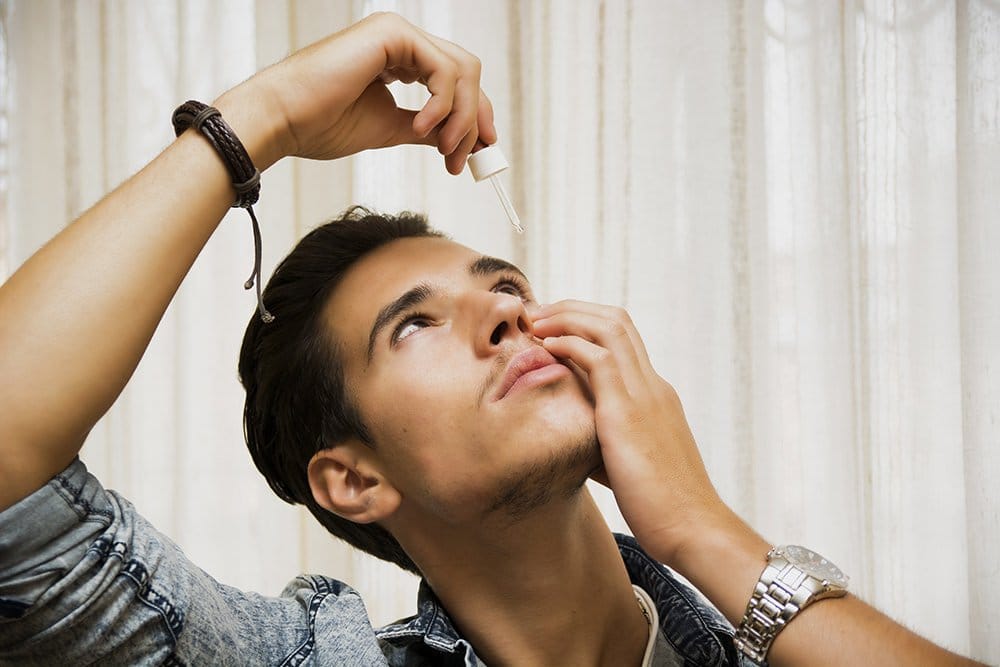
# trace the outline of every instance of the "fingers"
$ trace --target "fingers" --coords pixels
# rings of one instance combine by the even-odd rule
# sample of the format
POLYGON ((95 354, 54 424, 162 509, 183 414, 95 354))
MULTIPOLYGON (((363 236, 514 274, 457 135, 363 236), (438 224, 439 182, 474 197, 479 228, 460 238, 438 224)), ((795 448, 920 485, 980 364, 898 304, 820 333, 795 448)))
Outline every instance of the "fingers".
POLYGON ((549 317, 560 312, 574 312, 587 313, 611 321, 618 322, 627 333, 639 357, 645 364, 649 364, 649 360, 645 345, 627 311, 623 308, 570 299, 549 304, 541 305, 535 313, 535 317, 539 319, 549 317))
MULTIPOLYGON (((440 125, 439 138, 439 145, 443 154, 449 154, 454 148, 446 150, 448 143, 441 138, 446 125, 444 120, 453 112, 458 76, 458 69, 452 61, 446 59, 427 77, 426 86, 431 96, 418 113, 414 121, 414 132, 419 136, 428 134, 440 125)), ((452 123, 452 134, 456 125, 452 123)))
POLYGON ((474 129, 467 134, 452 153, 446 155, 445 159, 447 171, 455 175, 460 174, 463 170, 467 161, 468 156, 478 141, 478 131, 474 129))
MULTIPOLYGON (((480 96, 481 62, 477 57, 450 41, 424 32, 429 41, 449 57, 454 65, 454 70, 446 73, 451 75, 445 85, 453 86, 452 98, 453 103, 447 116, 446 122, 440 133, 440 147, 442 154, 448 155, 455 151, 469 132, 477 129, 477 124, 480 96)), ((432 81, 429 77, 427 85, 433 96, 432 81)))
POLYGON ((646 385, 645 371, 628 328, 618 319, 579 310, 565 309, 540 318, 536 312, 532 328, 534 335, 544 340, 546 348, 550 348, 550 342, 563 337, 578 337, 593 344, 593 349, 574 346, 570 348, 574 352, 586 354, 586 358, 578 359, 574 356, 569 357, 585 368, 589 375, 595 364, 608 364, 621 378, 615 382, 623 383, 631 393, 642 391, 646 385))
MULTIPOLYGON (((601 335, 601 339, 606 339, 608 335, 615 337, 624 332, 630 342, 637 361, 643 373, 654 373, 653 369, 644 343, 629 315, 623 308, 608 306, 575 300, 564 300, 559 302, 538 307, 531 315, 536 323, 562 314, 575 313, 595 317, 607 322, 607 332, 601 335)), ((596 342, 601 342, 595 338, 590 338, 596 342)))
POLYGON ((381 147, 397 146, 403 144, 417 144, 437 147, 437 132, 435 131, 423 136, 417 136, 412 127, 414 119, 418 112, 410 109, 396 108, 394 112, 395 118, 393 125, 394 131, 381 147))
POLYGON ((477 117, 479 139, 487 145, 495 144, 498 138, 494 122, 494 110, 491 102, 484 92, 480 89, 479 93, 480 97, 478 109, 478 119, 477 117))
POLYGON ((497 139, 497 135, 493 119, 493 107, 487 96, 480 89, 479 94, 479 103, 477 115, 477 131, 472 131, 467 134, 454 152, 446 156, 446 166, 449 172, 456 175, 461 173, 465 166, 469 155, 477 149, 495 143, 497 139))
POLYGON ((489 144, 496 141, 492 104, 480 88, 481 63, 477 57, 453 43, 410 26, 415 33, 412 63, 398 63, 401 73, 405 72, 405 79, 423 81, 431 96, 413 120, 413 130, 418 137, 423 138, 435 133, 437 150, 445 156, 448 172, 459 175, 481 132, 489 144))
POLYGON ((367 120, 372 121, 379 131, 368 138, 367 145, 374 147, 386 147, 404 144, 419 144, 436 145, 436 133, 432 132, 424 137, 418 137, 413 130, 413 121, 418 112, 413 110, 397 107, 392 95, 380 79, 372 82, 357 100, 357 104, 364 109, 367 120))
POLYGON ((631 402, 631 396, 625 381, 613 355, 609 350, 579 336, 569 334, 544 339, 544 348, 558 358, 569 358, 587 374, 599 410, 621 410, 631 402))
POLYGON ((481 64, 476 57, 448 41, 430 35, 393 13, 375 13, 346 29, 308 46, 252 78, 251 93, 269 104, 270 133, 274 134, 274 161, 287 154, 318 159, 335 159, 365 150, 401 143, 432 144, 445 156, 448 170, 458 175, 480 134, 490 144, 496 140, 492 106, 480 88, 481 64), (423 84, 431 95, 416 112, 398 109, 385 85, 395 81, 423 84), (404 120, 409 127, 399 127, 404 120))

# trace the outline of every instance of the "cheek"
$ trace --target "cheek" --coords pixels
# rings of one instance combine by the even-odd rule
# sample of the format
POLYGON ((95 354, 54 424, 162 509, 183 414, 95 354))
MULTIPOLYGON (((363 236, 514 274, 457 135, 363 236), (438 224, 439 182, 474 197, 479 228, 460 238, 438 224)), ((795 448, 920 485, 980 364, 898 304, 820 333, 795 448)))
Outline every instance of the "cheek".
POLYGON ((452 369, 454 365, 446 363, 432 365, 412 364, 398 364, 392 373, 384 373, 362 388, 360 394, 364 397, 362 406, 363 414, 370 415, 373 428, 379 431, 387 438, 394 440, 409 440, 434 431, 449 428, 458 407, 467 405, 468 401, 462 397, 469 393, 462 378, 452 369))
POLYGON ((395 406, 384 411, 379 428, 372 427, 383 454, 381 459, 386 476, 402 494, 405 503, 420 514, 433 515, 447 522, 466 520, 469 512, 482 505, 489 475, 495 464, 475 437, 475 418, 464 420, 459 416, 443 414, 432 405, 421 404, 415 394, 409 403, 401 398, 395 406))
POLYGON ((393 453, 385 463, 395 471, 407 472, 419 470, 426 474, 434 474, 434 466, 443 466, 464 455, 462 443, 468 443, 477 423, 477 414, 470 396, 476 391, 469 388, 475 383, 460 377, 445 363, 434 367, 424 367, 419 369, 403 368, 398 373, 380 378, 361 388, 360 409, 377 445, 393 453))

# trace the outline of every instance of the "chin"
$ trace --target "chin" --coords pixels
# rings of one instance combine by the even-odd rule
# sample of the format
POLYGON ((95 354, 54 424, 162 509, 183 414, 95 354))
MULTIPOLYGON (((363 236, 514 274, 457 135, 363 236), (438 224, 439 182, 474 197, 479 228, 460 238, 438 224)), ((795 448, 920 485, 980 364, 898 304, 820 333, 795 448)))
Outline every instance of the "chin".
POLYGON ((589 406, 577 404, 573 406, 563 406, 559 409, 540 415, 541 419, 528 426, 529 433, 533 432, 538 439, 550 442, 555 446, 566 446, 566 443, 578 443, 584 441, 596 441, 596 427, 594 410, 589 406))
POLYGON ((522 456, 497 478, 486 504, 484 517, 501 516, 516 522, 528 517, 538 508, 553 501, 564 500, 578 494, 590 475, 603 464, 591 413, 590 419, 578 421, 571 429, 564 428, 554 431, 536 431, 520 440, 522 456))

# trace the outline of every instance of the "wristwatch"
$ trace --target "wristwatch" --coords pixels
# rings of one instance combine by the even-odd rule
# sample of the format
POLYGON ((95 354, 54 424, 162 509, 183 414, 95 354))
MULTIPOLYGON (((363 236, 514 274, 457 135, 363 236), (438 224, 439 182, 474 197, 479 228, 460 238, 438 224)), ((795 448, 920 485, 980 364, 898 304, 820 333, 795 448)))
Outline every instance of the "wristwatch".
POLYGON ((844 596, 847 591, 848 577, 834 564, 820 555, 804 547, 793 545, 773 547, 767 554, 768 562, 755 587, 734 640, 737 649, 756 663, 762 663, 777 634, 806 606, 820 599, 844 596))

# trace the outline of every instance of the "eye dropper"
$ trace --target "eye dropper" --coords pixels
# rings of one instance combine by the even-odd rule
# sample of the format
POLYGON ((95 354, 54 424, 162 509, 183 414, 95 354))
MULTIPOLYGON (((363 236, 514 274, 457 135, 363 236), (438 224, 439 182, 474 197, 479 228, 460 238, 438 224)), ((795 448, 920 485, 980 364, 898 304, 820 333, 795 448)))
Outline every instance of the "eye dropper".
POLYGON ((486 146, 470 154, 467 163, 476 182, 488 178, 493 187, 510 222, 518 233, 523 233, 524 229, 512 202, 499 178, 499 173, 509 168, 509 164, 499 147, 495 145, 486 146))

